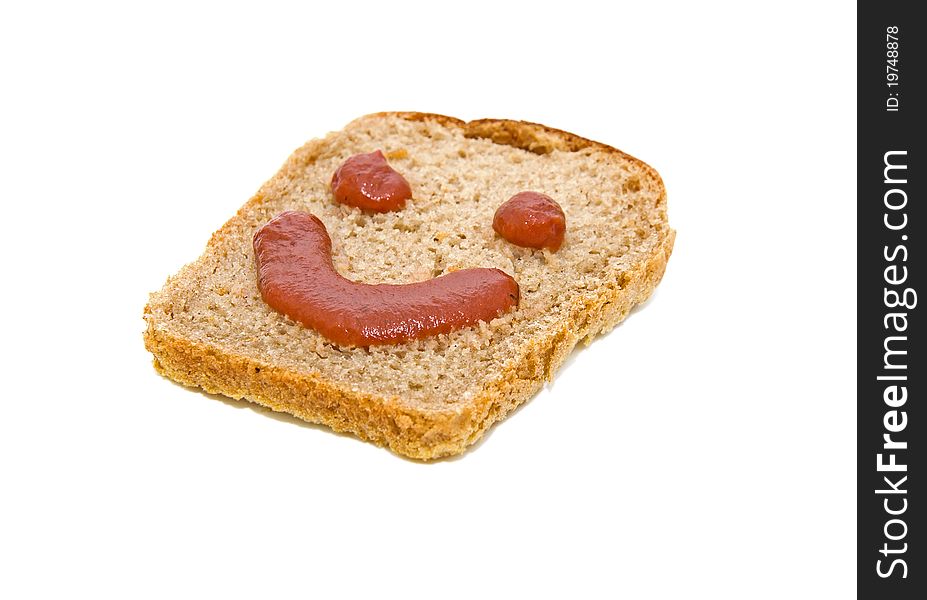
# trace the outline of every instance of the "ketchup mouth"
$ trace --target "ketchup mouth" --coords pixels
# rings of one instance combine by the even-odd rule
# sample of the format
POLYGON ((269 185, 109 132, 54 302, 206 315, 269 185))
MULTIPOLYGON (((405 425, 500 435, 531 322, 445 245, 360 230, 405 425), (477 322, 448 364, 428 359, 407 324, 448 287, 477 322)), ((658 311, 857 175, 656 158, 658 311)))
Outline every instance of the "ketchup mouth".
POLYGON ((378 344, 395 344, 457 330, 494 319, 519 304, 519 286, 511 276, 496 268, 479 268, 456 271, 425 281, 407 284, 367 284, 348 280, 335 270, 331 256, 331 240, 323 223, 315 216, 306 212, 289 211, 280 214, 255 233, 253 240, 258 276, 258 286, 264 301, 274 309, 341 345, 366 346, 378 344))

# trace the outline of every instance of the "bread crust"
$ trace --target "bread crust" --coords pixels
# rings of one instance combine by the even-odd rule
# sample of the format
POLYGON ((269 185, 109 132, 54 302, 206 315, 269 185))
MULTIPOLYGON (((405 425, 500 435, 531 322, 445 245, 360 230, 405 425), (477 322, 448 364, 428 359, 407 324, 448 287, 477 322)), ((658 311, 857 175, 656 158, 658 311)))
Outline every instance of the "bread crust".
MULTIPOLYGON (((532 396, 549 380, 580 340, 589 340, 619 324, 634 306, 645 301, 662 278, 674 245, 675 231, 667 228, 667 235, 646 259, 637 262, 632 270, 611 274, 608 282, 600 287, 594 300, 575 301, 566 320, 552 334, 530 343, 522 354, 465 406, 449 409, 413 409, 399 399, 360 392, 318 376, 298 373, 237 354, 170 334, 156 327, 156 320, 150 305, 145 305, 145 347, 153 354, 156 371, 182 384, 237 399, 245 399, 276 411, 289 413, 309 422, 325 425, 338 432, 350 433, 412 459, 429 460, 460 454, 480 439, 488 429, 532 396)), ((665 205, 666 190, 658 173, 647 164, 614 148, 557 129, 521 121, 486 119, 467 122, 451 117, 431 113, 397 112, 372 114, 361 118, 395 117, 413 121, 431 120, 463 130, 466 137, 479 137, 541 154, 555 150, 575 151, 593 146, 639 165, 659 187, 658 205, 665 205)), ((313 160, 312 152, 321 152, 321 144, 309 144, 292 156, 282 171, 296 162, 313 160)), ((221 244, 234 218, 212 236, 209 246, 221 244)), ((240 211, 263 200, 258 193, 240 211)))

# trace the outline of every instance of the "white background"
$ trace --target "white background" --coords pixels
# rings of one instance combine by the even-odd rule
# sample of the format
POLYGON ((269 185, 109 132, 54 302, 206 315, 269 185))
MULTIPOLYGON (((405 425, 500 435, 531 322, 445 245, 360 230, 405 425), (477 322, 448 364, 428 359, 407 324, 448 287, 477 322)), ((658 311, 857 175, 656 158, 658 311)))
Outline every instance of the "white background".
POLYGON ((7 598, 272 598, 399 597, 846 598, 855 591, 855 291, 856 17, 851 3, 622 3, 607 10, 580 2, 508 6, 470 1, 455 8, 387 2, 361 7, 332 2, 248 8, 160 3, 28 3, 0 8, 0 191, 3 201, 3 393, 0 417, 0 596, 7 598), (540 122, 620 147, 658 168, 668 188, 670 223, 679 231, 675 251, 658 293, 613 333, 572 356, 557 379, 462 458, 431 464, 411 462, 349 437, 182 388, 156 375, 142 344, 142 306, 164 279, 201 252, 209 236, 302 144, 367 112, 415 109, 470 118, 505 117, 540 122))

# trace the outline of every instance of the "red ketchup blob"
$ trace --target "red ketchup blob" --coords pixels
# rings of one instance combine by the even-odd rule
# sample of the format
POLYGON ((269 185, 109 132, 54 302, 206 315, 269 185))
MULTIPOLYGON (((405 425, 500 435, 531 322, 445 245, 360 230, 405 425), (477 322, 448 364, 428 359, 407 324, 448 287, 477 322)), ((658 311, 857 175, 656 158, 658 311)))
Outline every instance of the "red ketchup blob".
POLYGON ((331 256, 331 240, 323 223, 316 216, 303 212, 288 211, 280 214, 255 233, 253 240, 258 276, 258 286, 264 300, 274 309, 315 330, 333 342, 344 345, 365 346, 379 344, 392 344, 452 331, 493 319, 519 303, 519 288, 514 279, 497 268, 479 268, 456 271, 430 280, 403 285, 358 283, 346 279, 335 270, 331 256))
POLYGON ((562 244, 566 227, 565 215, 559 204, 547 195, 530 191, 525 191, 514 195, 497 209, 493 221, 493 229, 506 240, 519 246, 535 248, 547 248, 553 251, 558 250, 562 244))
POLYGON ((403 176, 390 167, 384 155, 379 149, 370 153, 351 156, 334 173, 331 183, 331 187, 336 201, 345 204, 376 212, 387 212, 404 208, 406 200, 412 197, 410 185, 403 176))

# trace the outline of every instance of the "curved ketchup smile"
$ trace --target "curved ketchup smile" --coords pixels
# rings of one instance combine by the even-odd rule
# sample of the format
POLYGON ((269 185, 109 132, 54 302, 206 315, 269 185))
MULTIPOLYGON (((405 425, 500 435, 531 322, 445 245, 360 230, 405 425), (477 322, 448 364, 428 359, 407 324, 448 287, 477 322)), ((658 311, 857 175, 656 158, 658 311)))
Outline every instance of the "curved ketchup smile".
POLYGON ((335 270, 331 256, 331 240, 323 223, 314 215, 304 212, 287 211, 277 216, 255 233, 253 241, 258 273, 258 284, 262 297, 272 308, 313 329, 334 342, 345 345, 366 346, 376 344, 391 344, 452 331, 495 318, 519 303, 519 288, 514 279, 498 269, 482 268, 459 270, 430 280, 408 284, 365 284, 346 279, 335 270))

